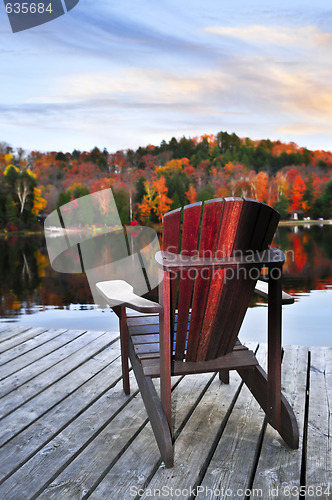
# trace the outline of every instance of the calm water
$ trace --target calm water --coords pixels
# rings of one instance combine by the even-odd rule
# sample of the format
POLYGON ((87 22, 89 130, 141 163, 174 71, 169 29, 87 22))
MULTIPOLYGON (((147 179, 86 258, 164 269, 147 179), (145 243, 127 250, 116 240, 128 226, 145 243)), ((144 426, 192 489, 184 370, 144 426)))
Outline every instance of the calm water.
MULTIPOLYGON (((0 239, 0 323, 6 323, 31 326, 44 326, 48 328, 85 328, 101 330, 107 329, 118 330, 116 315, 109 309, 101 309, 94 306, 90 290, 84 275, 57 274, 50 268, 44 236, 10 237, 0 239)), ((284 289, 295 296, 296 304, 283 307, 283 344, 332 345, 332 225, 314 226, 282 227, 278 229, 274 243, 286 253, 287 258, 284 268, 284 289)), ((241 333, 241 340, 266 341, 267 306, 262 300, 252 301, 252 307, 248 310, 241 333)))

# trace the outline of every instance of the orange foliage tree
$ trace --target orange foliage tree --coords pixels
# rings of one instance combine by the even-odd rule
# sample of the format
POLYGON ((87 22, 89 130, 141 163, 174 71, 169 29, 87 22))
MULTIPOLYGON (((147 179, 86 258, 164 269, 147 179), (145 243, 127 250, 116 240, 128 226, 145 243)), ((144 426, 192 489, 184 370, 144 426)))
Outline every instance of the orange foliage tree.
POLYGON ((43 210, 47 205, 47 201, 41 196, 42 192, 42 190, 34 186, 33 191, 33 204, 32 213, 37 216, 41 210, 43 210))
POLYGON ((167 197, 168 188, 166 186, 166 180, 164 176, 159 176, 161 177, 153 181, 153 186, 156 192, 156 195, 153 203, 156 214, 161 223, 163 217, 165 213, 169 211, 172 201, 171 199, 167 197))
POLYGON ((268 190, 269 178, 267 173, 260 171, 256 176, 256 182, 255 180, 256 187, 256 198, 257 200, 262 202, 267 201, 268 197, 268 190))
POLYGON ((306 186, 306 185, 301 176, 297 175, 294 179, 294 180, 291 191, 291 204, 289 208, 290 212, 298 210, 302 208, 302 200, 306 186))
POLYGON ((155 194, 155 190, 151 182, 147 180, 144 184, 145 189, 146 193, 143 197, 142 203, 138 204, 138 208, 140 216, 140 219, 144 222, 145 222, 149 219, 152 212, 153 206, 153 199, 155 194))
POLYGON ((197 192, 193 184, 190 184, 189 187, 188 191, 186 192, 185 193, 190 204, 193 203, 195 203, 197 200, 197 192))

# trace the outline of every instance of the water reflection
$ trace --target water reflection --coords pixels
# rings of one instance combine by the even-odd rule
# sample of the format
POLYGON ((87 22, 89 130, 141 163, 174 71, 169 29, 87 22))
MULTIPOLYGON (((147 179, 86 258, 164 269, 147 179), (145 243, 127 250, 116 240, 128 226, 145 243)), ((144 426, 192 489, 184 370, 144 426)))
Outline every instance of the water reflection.
POLYGON ((0 271, 1 275, 0 288, 0 314, 2 319, 13 319, 23 313, 32 313, 37 307, 48 306, 66 307, 72 304, 93 304, 91 293, 86 279, 83 274, 64 275, 53 271, 49 262, 44 236, 40 234, 26 237, 9 237, 0 239, 0 271))
POLYGON ((332 227, 312 225, 307 227, 300 226, 296 226, 296 231, 291 227, 279 227, 274 240, 274 244, 285 252, 286 256, 286 261, 284 267, 284 289, 299 297, 304 293, 308 293, 313 290, 327 290, 332 288, 332 227))
MULTIPOLYGON (((90 309, 96 311, 88 283, 84 274, 63 274, 53 271, 49 263, 44 235, 40 234, 27 237, 14 237, 0 238, 0 314, 2 322, 14 321, 29 322, 28 315, 49 308, 63 309, 67 311, 67 328, 73 325, 68 323, 69 317, 73 318, 73 311, 90 309)), ((321 226, 312 226, 282 227, 278 228, 273 244, 282 249, 286 255, 284 270, 284 289, 296 297, 296 305, 284 307, 284 323, 293 336, 290 340, 286 338, 287 343, 307 343, 293 338, 297 330, 300 340, 312 336, 312 331, 317 331, 326 336, 319 342, 328 345, 332 344, 329 334, 332 317, 332 226, 321 226)), ((252 340, 265 340, 265 321, 256 317, 266 305, 260 298, 252 303, 261 307, 251 307, 249 315, 247 331, 254 332, 251 336, 252 340), (260 338, 258 322, 262 324, 263 338, 260 338), (250 318, 254 318, 251 325, 250 318)), ((107 317, 100 311, 95 329, 101 328, 101 317, 107 317)), ((54 320, 50 317, 50 325, 54 320)), ((84 319, 85 327, 89 327, 84 319)), ((117 325, 115 318, 112 323, 117 325)), ((58 321, 55 326, 61 326, 58 321)))

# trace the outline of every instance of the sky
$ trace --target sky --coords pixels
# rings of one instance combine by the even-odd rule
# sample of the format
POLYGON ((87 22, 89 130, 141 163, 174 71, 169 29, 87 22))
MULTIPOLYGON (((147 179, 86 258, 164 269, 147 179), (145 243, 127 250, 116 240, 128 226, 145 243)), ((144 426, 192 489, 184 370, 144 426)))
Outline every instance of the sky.
POLYGON ((110 152, 152 144, 157 145, 172 138, 193 137, 225 131, 256 140, 267 139, 291 142, 310 149, 332 150, 332 3, 328 0, 227 0, 161 0, 155 1, 137 0, 80 0, 76 7, 61 17, 37 27, 12 34, 3 1, 0 5, 0 141, 26 150, 55 151, 91 150, 95 146, 110 152))

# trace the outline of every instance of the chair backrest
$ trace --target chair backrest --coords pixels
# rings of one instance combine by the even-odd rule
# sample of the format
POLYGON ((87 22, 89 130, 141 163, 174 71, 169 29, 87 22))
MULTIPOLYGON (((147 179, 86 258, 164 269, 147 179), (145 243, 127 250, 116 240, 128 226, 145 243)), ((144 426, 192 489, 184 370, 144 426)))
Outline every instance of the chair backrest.
MULTIPOLYGON (((231 269, 217 271, 204 269, 197 272, 191 270, 178 272, 178 278, 172 280, 171 307, 174 360, 199 361, 210 360, 228 353, 233 350, 236 340, 258 277, 255 273, 237 272, 231 269)), ((188 256, 213 257, 219 258, 251 251, 262 251, 270 245, 279 221, 279 214, 272 208, 255 200, 238 198, 212 199, 204 203, 195 203, 168 213, 164 216, 163 239, 163 250, 188 256)))

